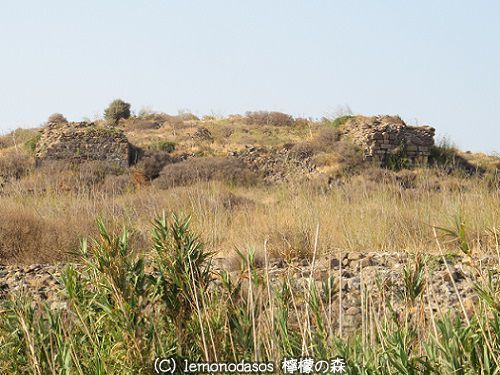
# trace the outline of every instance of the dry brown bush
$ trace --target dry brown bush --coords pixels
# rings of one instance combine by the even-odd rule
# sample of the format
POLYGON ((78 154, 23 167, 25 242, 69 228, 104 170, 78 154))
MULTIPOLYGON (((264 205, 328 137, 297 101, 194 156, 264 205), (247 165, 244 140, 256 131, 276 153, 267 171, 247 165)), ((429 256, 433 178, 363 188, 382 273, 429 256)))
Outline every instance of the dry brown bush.
POLYGON ((126 129, 132 131, 154 130, 160 128, 160 123, 156 122, 157 121, 138 119, 134 119, 134 120, 126 122, 126 129))
POLYGON ((176 117, 181 120, 184 121, 199 121, 200 119, 195 115, 189 112, 180 112, 176 117))
POLYGON ((23 153, 17 152, 8 152, 0 156, 0 179, 7 180, 15 179, 19 179, 29 174, 34 167, 34 160, 30 156, 23 153))
POLYGON ((169 164, 174 162, 174 160, 168 152, 162 151, 145 150, 144 154, 136 165, 134 169, 141 171, 145 179, 150 181, 158 177, 165 165, 169 164))
POLYGON ((361 168, 365 164, 363 156, 361 152, 355 145, 348 141, 340 141, 335 144, 335 154, 337 155, 338 161, 342 166, 343 171, 347 173, 351 173, 361 168))
POLYGON ((253 112, 246 112, 245 122, 248 124, 261 125, 286 126, 294 126, 294 120, 292 116, 284 113, 279 112, 259 111, 255 111, 253 112))
POLYGON ((115 175, 106 176, 106 177, 102 185, 101 190, 104 194, 111 196, 120 195, 134 191, 135 187, 130 175, 128 174, 122 174, 124 175, 113 176, 115 175))
MULTIPOLYGON (((79 243, 79 236, 69 226, 67 222, 58 221, 56 218, 45 218, 35 211, 18 207, 13 207, 4 209, 0 211, 0 258, 2 263, 42 263, 54 261, 58 261, 69 258, 67 252, 76 249, 79 243)), ((79 220, 79 227, 82 231, 85 226, 83 222, 79 220)))
POLYGON ((71 168, 77 172, 78 183, 82 186, 90 189, 102 184, 107 176, 118 176, 123 174, 127 171, 125 169, 116 165, 115 164, 103 161, 88 161, 83 163, 71 166, 71 168))
POLYGON ((335 149, 336 144, 340 141, 341 136, 338 130, 334 128, 324 126, 326 127, 321 127, 318 133, 310 144, 318 151, 329 151, 335 149))
POLYGON ((310 125, 312 121, 311 120, 306 118, 299 117, 294 119, 294 125, 300 127, 305 127, 310 125))
POLYGON ((47 123, 67 123, 68 121, 65 116, 60 113, 52 113, 48 118, 47 123))
POLYGON ((274 229, 269 233, 265 234, 268 240, 267 245, 270 257, 274 258, 283 259, 290 262, 292 259, 303 258, 311 258, 313 253, 314 241, 314 234, 312 230, 305 228, 301 228, 297 232, 297 228, 285 227, 286 228, 274 229))
POLYGON ((126 170, 112 163, 100 161, 90 161, 74 164, 62 161, 46 161, 28 176, 22 179, 5 191, 8 194, 41 194, 49 192, 59 193, 70 192, 80 194, 86 194, 100 192, 104 183, 107 178, 124 174, 126 170))
POLYGON ((209 141, 209 142, 213 141, 213 137, 212 134, 207 128, 203 127, 198 127, 192 136, 192 139, 196 141, 209 141))
POLYGON ((222 202, 223 207, 228 210, 232 210, 238 208, 246 206, 251 206, 256 203, 252 200, 241 195, 237 195, 229 191, 223 190, 215 197, 218 201, 222 202))
POLYGON ((233 133, 234 135, 234 129, 228 126, 221 128, 221 135, 225 138, 229 138, 233 133))
POLYGON ((162 117, 164 121, 162 122, 165 122, 171 125, 175 125, 181 123, 189 121, 199 121, 200 119, 192 113, 187 112, 185 113, 181 113, 177 115, 172 115, 164 114, 162 117))
POLYGON ((165 189, 170 187, 187 185, 201 181, 208 181, 215 180, 227 182, 231 184, 245 185, 254 185, 257 181, 257 175, 253 172, 241 161, 233 159, 213 157, 207 158, 195 158, 174 164, 166 165, 161 172, 159 177, 156 181, 156 186, 165 189))
POLYGON ((304 142, 305 143, 300 143, 296 144, 292 147, 291 148, 289 152, 290 157, 297 160, 304 160, 313 156, 314 152, 314 148, 308 143, 304 142))
POLYGON ((300 161, 311 157, 317 167, 335 168, 336 177, 341 177, 345 174, 347 175, 360 170, 366 164, 360 149, 347 139, 341 139, 339 132, 335 129, 331 127, 323 127, 319 132, 312 140, 293 144, 285 144, 284 147, 289 150, 290 157, 300 161))

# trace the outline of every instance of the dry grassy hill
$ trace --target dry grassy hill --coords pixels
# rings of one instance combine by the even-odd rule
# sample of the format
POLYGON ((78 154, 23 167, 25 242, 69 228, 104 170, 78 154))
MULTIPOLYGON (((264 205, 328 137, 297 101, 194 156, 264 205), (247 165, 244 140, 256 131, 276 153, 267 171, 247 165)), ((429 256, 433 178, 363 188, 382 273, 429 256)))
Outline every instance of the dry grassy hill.
POLYGON ((0 373, 152 373, 156 358, 169 356, 197 361, 274 361, 277 374, 283 358, 333 358, 340 356, 350 374, 494 374, 500 367, 500 298, 500 164, 499 157, 460 152, 444 142, 431 146, 433 128, 408 129, 398 117, 347 116, 331 120, 294 119, 286 114, 261 112, 223 118, 151 113, 114 122, 68 123, 60 114, 42 129, 18 130, 0 137, 0 373))
MULTIPOLYGON (((67 259, 83 237, 95 234, 94 221, 98 216, 116 227, 131 227, 133 240, 148 248, 147 229, 151 216, 164 210, 193 214, 193 223, 211 250, 224 255, 233 255, 235 249, 257 248, 260 252, 265 241, 274 257, 294 258, 311 256, 315 227, 320 227, 320 252, 375 250, 421 251, 432 252, 437 251, 432 226, 451 227, 458 221, 465 223, 476 252, 495 253, 500 213, 498 169, 500 165, 499 157, 461 152, 445 144, 434 146, 428 165, 397 162, 381 164, 364 161, 362 148, 340 135, 355 117, 348 116, 330 120, 295 119, 282 113, 254 112, 243 116, 197 118, 192 114, 171 115, 151 113, 121 121, 115 127, 124 131, 130 143, 141 150, 136 163, 129 168, 115 167, 96 161, 78 164, 61 161, 35 167, 33 153, 40 138, 38 129, 15 131, 0 138, 0 263, 57 261, 67 259)), ((94 126, 105 126, 99 120, 94 126)))

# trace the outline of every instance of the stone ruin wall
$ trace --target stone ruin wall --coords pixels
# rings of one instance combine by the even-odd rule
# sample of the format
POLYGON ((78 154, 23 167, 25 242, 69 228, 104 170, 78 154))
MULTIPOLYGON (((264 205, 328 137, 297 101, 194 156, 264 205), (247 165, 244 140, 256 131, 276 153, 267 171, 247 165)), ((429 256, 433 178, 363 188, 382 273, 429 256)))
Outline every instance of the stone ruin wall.
POLYGON ((400 155, 405 157, 414 162, 427 162, 434 144, 435 129, 429 126, 408 126, 398 116, 378 116, 374 117, 356 117, 348 121, 345 125, 343 130, 343 134, 348 136, 354 143, 363 148, 365 154, 365 158, 383 162, 390 155, 400 155))
POLYGON ((75 162, 90 161, 103 161, 110 162, 122 167, 129 167, 130 147, 127 137, 120 129, 101 127, 97 126, 93 123, 81 122, 79 123, 70 123, 64 124, 50 123, 42 129, 41 137, 37 144, 36 153, 37 166, 46 161, 62 160, 75 162))

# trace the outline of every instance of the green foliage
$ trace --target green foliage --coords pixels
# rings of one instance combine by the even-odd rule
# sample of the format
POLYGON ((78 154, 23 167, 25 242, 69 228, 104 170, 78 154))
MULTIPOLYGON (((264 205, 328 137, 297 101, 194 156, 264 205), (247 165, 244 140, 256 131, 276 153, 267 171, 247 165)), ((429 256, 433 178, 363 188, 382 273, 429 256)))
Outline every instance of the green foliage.
POLYGON ((167 153, 171 153, 175 151, 176 147, 176 143, 171 141, 159 141, 157 142, 152 144, 148 147, 150 150, 167 152, 167 153))
POLYGON ((449 240, 449 242, 453 242, 458 244, 459 249, 466 255, 472 255, 472 247, 469 243, 467 236, 466 230, 466 226, 461 213, 460 213, 455 216, 454 227, 450 228, 437 227, 435 228, 439 230, 444 233, 449 240))
POLYGON ((42 134, 39 132, 27 141, 25 143, 25 148, 31 153, 35 153, 36 147, 38 143, 41 138, 42 134))
POLYGON ((450 140, 446 138, 442 138, 431 150, 431 154, 430 158, 431 162, 435 165, 439 167, 445 167, 452 168, 456 166, 457 160, 457 148, 452 144, 450 140))
POLYGON ((104 112, 104 118, 108 124, 112 125, 116 125, 120 119, 126 119, 130 117, 130 110, 131 104, 127 103, 120 99, 115 99, 108 107, 104 112))
POLYGON ((131 247, 127 230, 119 234, 110 233, 102 221, 97 222, 99 236, 95 240, 82 242, 79 254, 83 266, 67 265, 60 278, 66 300, 64 308, 54 307, 42 302, 36 307, 28 295, 20 295, 0 303, 0 367, 5 374, 31 373, 36 374, 152 374, 154 358, 172 356, 193 361, 239 361, 244 360, 273 361, 279 366, 281 358, 308 356, 318 358, 344 357, 350 374, 498 374, 500 347, 500 316, 498 308, 500 281, 491 275, 475 287, 478 292, 478 313, 466 323, 458 317, 442 315, 426 326, 416 313, 423 302, 427 263, 425 258, 420 258, 413 267, 406 267, 404 273, 405 295, 408 303, 404 319, 398 314, 387 314, 372 327, 346 337, 338 336, 327 304, 336 288, 333 278, 325 281, 321 287, 311 278, 300 295, 290 280, 283 280, 280 286, 269 283, 268 275, 257 269, 255 251, 237 252, 241 263, 240 274, 236 276, 223 271, 218 274, 212 266, 212 257, 190 228, 190 219, 164 213, 153 221, 152 238, 152 256, 145 257, 143 252, 131 247))
POLYGON ((331 126, 338 129, 348 122, 351 119, 355 117, 352 115, 344 115, 346 116, 341 116, 336 118, 332 121, 331 122, 331 126))
POLYGON ((16 149, 32 139, 40 132, 36 129, 28 129, 18 128, 10 133, 2 136, 0 136, 0 149, 5 148, 12 147, 16 147, 16 149))
POLYGON ((409 306, 415 306, 417 299, 422 296, 422 292, 424 291, 426 282, 425 277, 425 266, 427 259, 419 256, 416 259, 414 263, 414 267, 412 268, 408 265, 404 267, 403 272, 404 289, 403 290, 403 297, 409 306))
POLYGON ((154 292, 164 304, 167 322, 173 323, 178 341, 177 354, 181 356, 191 354, 187 350, 197 343, 198 323, 195 319, 196 313, 201 311, 202 307, 203 296, 211 282, 210 268, 211 264, 211 254, 205 251, 197 236, 191 232, 189 228, 190 218, 181 219, 174 214, 171 223, 168 222, 165 213, 154 221, 153 234, 153 245, 157 259, 158 273, 153 280, 154 292))
POLYGON ((411 162, 407 155, 406 148, 406 144, 402 143, 389 153, 385 155, 383 162, 384 166, 390 170, 399 171, 403 169, 407 169, 411 167, 411 162))

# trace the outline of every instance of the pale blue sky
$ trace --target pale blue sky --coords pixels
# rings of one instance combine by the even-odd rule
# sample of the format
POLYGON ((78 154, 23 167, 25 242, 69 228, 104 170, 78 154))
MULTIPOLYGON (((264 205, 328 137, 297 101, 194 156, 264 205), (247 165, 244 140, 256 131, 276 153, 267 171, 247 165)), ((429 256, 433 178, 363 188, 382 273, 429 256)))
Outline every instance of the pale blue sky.
POLYGON ((228 114, 260 109, 284 111, 296 115, 317 117, 334 112, 339 105, 348 104, 356 114, 399 114, 410 123, 429 124, 437 128, 439 135, 447 135, 465 150, 500 152, 500 1, 425 0, 421 1, 336 1, 302 0, 272 1, 106 0, 68 1, 54 0, 6 1, 0 4, 0 132, 19 127, 38 126, 51 112, 63 112, 71 121, 100 114, 112 99, 120 97, 132 103, 135 111, 145 106, 170 113, 186 108, 200 115, 209 113, 228 114))

